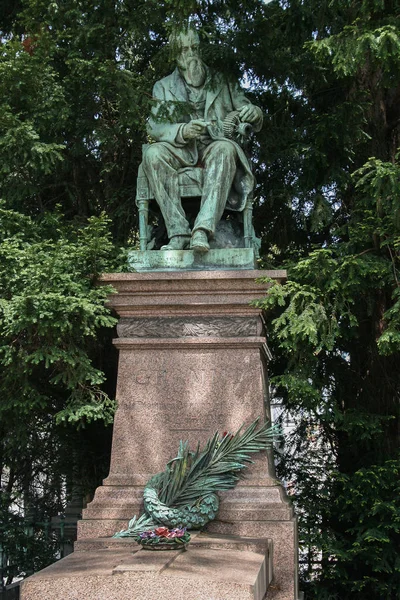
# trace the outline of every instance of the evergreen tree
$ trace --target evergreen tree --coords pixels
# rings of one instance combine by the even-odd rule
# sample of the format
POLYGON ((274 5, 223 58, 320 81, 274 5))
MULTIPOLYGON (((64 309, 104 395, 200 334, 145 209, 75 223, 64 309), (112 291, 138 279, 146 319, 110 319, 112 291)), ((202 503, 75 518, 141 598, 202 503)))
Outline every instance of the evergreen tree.
POLYGON ((297 415, 298 427, 281 462, 281 473, 297 485, 297 504, 300 511, 302 540, 308 551, 308 572, 304 574, 311 598, 398 598, 400 586, 399 558, 400 526, 399 482, 399 341, 398 267, 399 109, 400 39, 398 33, 399 3, 289 3, 282 7, 280 22, 288 31, 287 46, 290 55, 287 82, 279 81, 289 99, 287 108, 277 104, 292 126, 292 140, 284 139, 272 170, 272 177, 286 176, 287 185, 281 192, 272 184, 268 196, 288 207, 291 218, 282 229, 287 236, 285 245, 270 236, 267 264, 284 263, 289 269, 289 283, 283 288, 276 287, 262 305, 271 309, 271 339, 276 355, 273 384, 289 410, 297 415), (316 571, 311 561, 321 558, 320 571, 316 571))

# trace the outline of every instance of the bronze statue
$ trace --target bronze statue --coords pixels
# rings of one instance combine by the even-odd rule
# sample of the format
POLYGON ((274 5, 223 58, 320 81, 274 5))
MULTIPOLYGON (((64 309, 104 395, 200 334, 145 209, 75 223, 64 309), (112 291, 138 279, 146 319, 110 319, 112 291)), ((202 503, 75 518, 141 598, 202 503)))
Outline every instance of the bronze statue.
POLYGON ((213 238, 216 227, 228 203, 236 203, 236 210, 243 210, 247 199, 254 186, 254 178, 239 139, 229 139, 227 135, 231 122, 228 117, 235 115, 242 124, 249 123, 256 132, 261 129, 263 117, 261 109, 250 103, 238 85, 232 85, 220 74, 213 74, 203 62, 199 53, 199 37, 195 31, 190 29, 171 40, 177 48, 177 67, 174 72, 156 83, 153 91, 154 107, 148 123, 148 133, 156 142, 145 147, 143 157, 143 169, 155 198, 160 207, 166 226, 169 242, 162 250, 181 250, 189 247, 198 252, 209 251, 209 240, 213 238), (204 170, 200 209, 191 232, 180 198, 178 178, 178 169, 200 165, 204 170))

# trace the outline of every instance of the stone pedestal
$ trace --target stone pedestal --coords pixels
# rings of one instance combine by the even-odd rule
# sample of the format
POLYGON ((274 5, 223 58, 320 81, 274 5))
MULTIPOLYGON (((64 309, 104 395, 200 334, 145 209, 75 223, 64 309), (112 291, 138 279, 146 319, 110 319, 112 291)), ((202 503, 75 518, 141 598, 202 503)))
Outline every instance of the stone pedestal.
MULTIPOLYGON (((127 526, 127 521, 141 510, 143 486, 152 475, 163 470, 167 462, 177 454, 179 440, 189 440, 194 449, 198 441, 202 444, 216 431, 235 431, 243 424, 247 425, 257 417, 269 417, 267 371, 268 351, 261 311, 249 304, 266 292, 267 285, 256 283, 255 278, 265 276, 284 281, 285 271, 236 271, 197 271, 115 274, 103 276, 102 282, 113 285, 118 293, 110 297, 110 304, 120 317, 115 344, 119 350, 119 364, 117 390, 118 407, 115 418, 110 473, 83 514, 83 520, 78 523, 78 548, 106 552, 109 545, 107 538, 127 526)), ((258 456, 245 478, 233 491, 223 493, 218 518, 206 527, 211 535, 248 537, 271 540, 273 548, 273 580, 265 597, 269 600, 298 600, 296 521, 282 487, 274 476, 273 461, 265 456, 258 456)), ((213 594, 211 590, 199 598, 261 599, 258 591, 246 596, 243 590, 234 595, 213 594)), ((243 566, 253 564, 241 547, 241 554, 228 559, 243 566)), ((183 568, 196 576, 194 562, 183 568)), ((21 600, 29 600, 35 596, 23 595, 21 600)), ((254 566, 261 559, 254 557, 254 566)), ((98 597, 85 595, 90 600, 98 597)))

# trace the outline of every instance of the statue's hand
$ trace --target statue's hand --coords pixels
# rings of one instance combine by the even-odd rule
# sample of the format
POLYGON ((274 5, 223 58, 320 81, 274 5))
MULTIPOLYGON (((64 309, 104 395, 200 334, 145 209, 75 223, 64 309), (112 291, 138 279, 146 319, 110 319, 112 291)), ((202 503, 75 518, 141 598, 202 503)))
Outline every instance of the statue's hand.
POLYGON ((182 130, 182 134, 183 138, 187 140, 192 139, 196 139, 200 137, 205 131, 208 123, 203 120, 191 120, 189 123, 185 124, 182 130))
POLYGON ((242 107, 239 113, 239 117, 242 122, 254 123, 258 118, 259 114, 256 107, 251 104, 249 104, 242 107))

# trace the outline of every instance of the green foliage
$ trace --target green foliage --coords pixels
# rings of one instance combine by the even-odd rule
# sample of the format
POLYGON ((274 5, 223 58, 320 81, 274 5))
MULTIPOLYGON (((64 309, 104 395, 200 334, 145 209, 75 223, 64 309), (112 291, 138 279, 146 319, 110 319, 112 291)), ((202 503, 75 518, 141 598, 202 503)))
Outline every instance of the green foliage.
MULTIPOLYGON (((348 511, 348 528, 343 528, 348 498, 357 493, 358 481, 365 469, 370 471, 378 482, 380 474, 384 480, 385 467, 373 464, 378 458, 384 466, 385 457, 394 455, 398 448, 397 427, 399 382, 397 374, 398 346, 387 347, 387 331, 398 331, 398 311, 393 306, 385 310, 383 302, 395 303, 398 297, 393 263, 397 258, 374 249, 351 254, 351 248, 359 248, 368 238, 364 228, 353 228, 353 238, 331 248, 314 250, 290 268, 290 280, 283 287, 275 283, 269 288, 268 295, 257 303, 270 312, 270 343, 278 356, 271 379, 275 394, 282 397, 288 410, 301 412, 292 438, 285 441, 286 451, 280 459, 280 472, 287 480, 294 481, 308 576, 305 577, 306 588, 313 598, 355 598, 367 593, 376 598, 396 598, 397 570, 393 545, 399 542, 394 530, 388 546, 383 535, 372 548, 370 538, 358 546, 351 533, 356 530, 360 511, 348 511), (380 557, 386 566, 385 578, 379 576, 380 557), (323 558, 319 577, 315 577, 315 562, 323 558), (388 377, 388 386, 382 385, 382 377, 388 377), (376 314, 376 295, 381 303, 376 314), (370 549, 370 560, 363 562, 370 549)), ((367 506, 363 518, 364 528, 369 520, 373 529, 372 514, 367 506)), ((398 495, 391 495, 391 511, 399 511, 398 495)), ((376 503, 383 502, 376 485, 370 492, 376 495, 376 503)), ((359 222, 362 215, 369 219, 367 210, 354 217, 359 222)), ((387 521, 378 528, 380 532, 389 526, 387 521)))
POLYGON ((398 598, 398 565, 395 557, 399 543, 397 517, 399 511, 396 470, 399 442, 399 288, 398 217, 400 136, 398 2, 312 3, 291 1, 269 10, 273 25, 285 39, 276 43, 273 33, 269 39, 273 65, 267 83, 271 86, 269 131, 274 133, 272 161, 265 158, 266 170, 259 178, 261 199, 255 226, 272 241, 263 243, 265 267, 286 266, 289 278, 285 286, 273 285, 258 304, 267 310, 270 347, 275 357, 269 369, 274 395, 283 405, 282 420, 291 414, 296 427, 279 455, 278 472, 288 481, 299 514, 303 585, 309 598, 328 599, 376 598, 382 600, 398 598), (373 512, 381 506, 388 510, 378 521, 373 512), (370 481, 363 490, 360 480, 370 481))
POLYGON ((95 337, 100 328, 113 326, 116 322, 104 305, 105 299, 112 289, 94 285, 96 276, 111 263, 108 257, 114 253, 107 229, 108 220, 104 217, 90 218, 87 226, 74 229, 63 226, 60 215, 45 216, 39 225, 29 218, 1 208, 0 283, 0 322, 1 340, 0 353, 2 406, 1 411, 5 414, 17 404, 25 412, 52 404, 59 395, 64 395, 65 406, 56 413, 56 420, 84 422, 100 418, 109 424, 112 420, 113 404, 98 386, 104 381, 104 374, 93 366, 87 350, 87 340, 95 337))
POLYGON ((370 61, 372 66, 381 70, 384 75, 391 77, 400 69, 400 37, 398 33, 398 27, 394 24, 387 24, 377 28, 373 22, 371 28, 368 28, 362 18, 358 18, 351 25, 345 26, 341 32, 319 41, 309 43, 310 48, 320 60, 331 60, 335 72, 340 76, 353 76, 357 74, 360 68, 364 67, 366 60, 370 61))
POLYGON ((116 269, 118 252, 111 243, 108 220, 104 215, 90 218, 87 223, 66 223, 59 213, 45 214, 36 219, 6 208, 4 202, 0 207, 0 362, 0 446, 2 494, 3 549, 11 563, 7 579, 42 568, 56 559, 57 541, 46 536, 42 530, 26 530, 24 516, 28 514, 37 521, 49 519, 60 511, 73 486, 79 485, 83 495, 93 484, 93 467, 97 463, 80 433, 71 431, 71 424, 79 428, 87 428, 87 438, 95 420, 107 425, 112 422, 115 403, 104 388, 105 374, 98 366, 98 338, 102 331, 113 326, 116 322, 105 306, 105 299, 112 289, 97 285, 98 274, 107 269, 116 269), (87 454, 79 466, 77 459, 79 449, 87 454))
POLYGON ((400 587, 400 565, 398 553, 400 538, 400 504, 399 500, 400 482, 400 464, 398 460, 393 460, 356 471, 351 477, 338 475, 338 484, 340 491, 337 501, 339 515, 344 527, 344 535, 338 542, 347 552, 343 562, 351 563, 356 575, 349 583, 352 590, 360 595, 366 588, 380 597, 394 597, 400 587))
POLYGON ((25 198, 30 198, 35 194, 42 194, 42 188, 48 184, 48 177, 56 172, 58 165, 62 161, 65 148, 62 138, 62 133, 68 113, 68 108, 65 101, 64 92, 49 58, 41 53, 31 56, 24 51, 19 41, 11 40, 2 45, 0 53, 0 188, 2 196, 12 201, 14 208, 18 207, 25 198))
POLYGON ((52 535, 47 535, 42 527, 34 527, 25 520, 17 515, 10 514, 8 510, 3 509, 7 507, 0 506, 1 523, 0 530, 3 554, 7 559, 3 573, 4 580, 8 583, 12 583, 14 579, 27 576, 32 574, 54 562, 57 558, 58 546, 56 537, 52 535))
POLYGON ((329 553, 331 560, 325 562, 320 583, 311 582, 309 586, 310 593, 318 593, 320 598, 342 598, 349 595, 356 600, 364 598, 366 593, 373 598, 397 598, 400 585, 400 566, 398 552, 400 539, 399 460, 390 460, 382 464, 360 469, 350 476, 333 471, 330 485, 336 497, 333 507, 329 509, 324 529, 321 534, 321 544, 322 550, 329 553))

